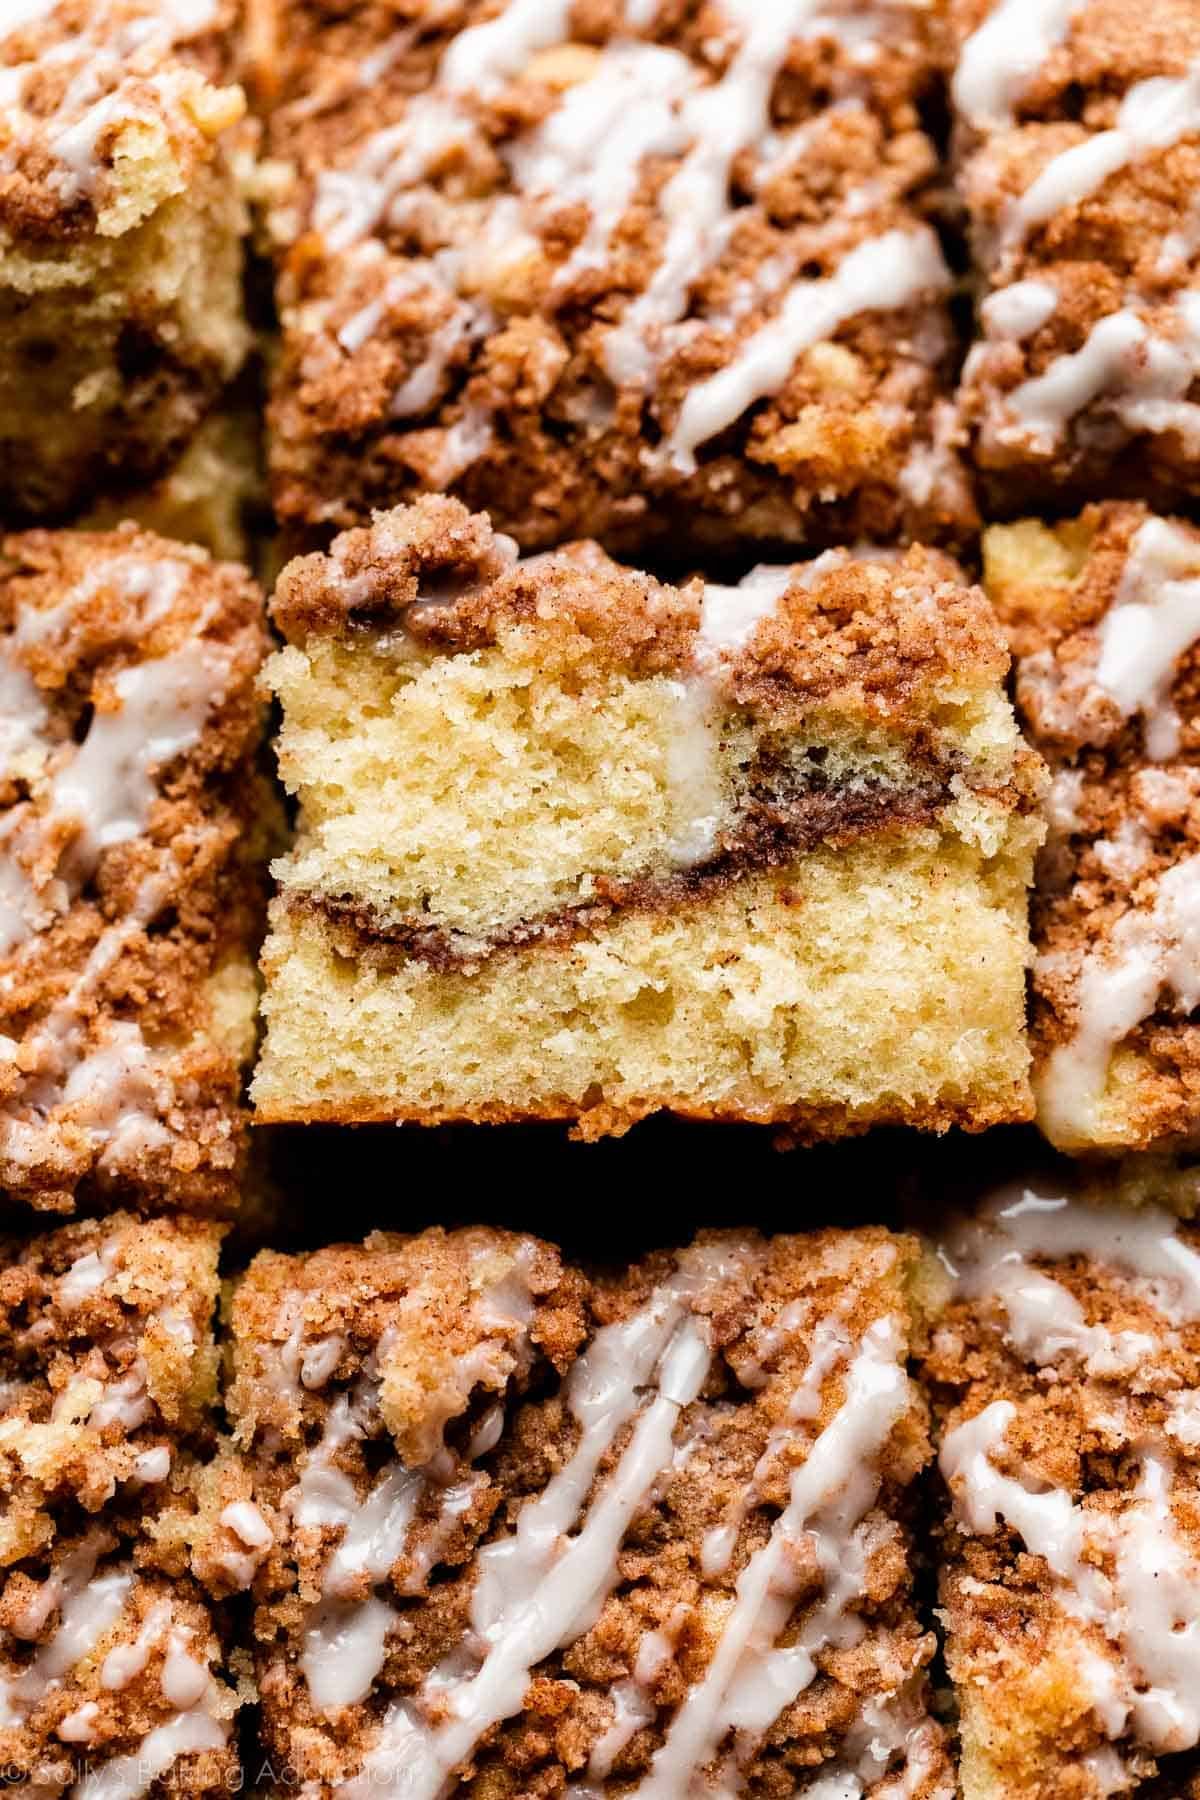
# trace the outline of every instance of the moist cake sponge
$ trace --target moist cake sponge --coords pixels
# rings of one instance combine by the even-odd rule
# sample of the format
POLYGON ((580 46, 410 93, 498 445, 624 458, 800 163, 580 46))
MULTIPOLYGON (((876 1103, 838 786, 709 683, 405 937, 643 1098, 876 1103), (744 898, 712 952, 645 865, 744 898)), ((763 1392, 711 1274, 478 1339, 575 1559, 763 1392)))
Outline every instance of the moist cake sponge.
POLYGON ((924 1409, 904 1367, 912 1327, 906 1295, 916 1244, 876 1229, 764 1241, 750 1234, 709 1234, 688 1249, 592 1279, 532 1238, 472 1228, 404 1238, 383 1234, 300 1258, 263 1253, 234 1293, 231 1419, 275 1543, 254 1581, 257 1676, 270 1761, 289 1766, 314 1800, 394 1786, 409 1800, 455 1795, 665 1797, 710 1790, 734 1797, 797 1792, 949 1800, 954 1783, 943 1737, 928 1713, 924 1671, 934 1646, 912 1609, 907 1532, 910 1487, 928 1455, 924 1409))
POLYGON ((898 0, 782 0, 760 9, 718 0, 697 9, 467 0, 429 13, 273 0, 275 40, 259 50, 277 91, 268 122, 283 338, 269 421, 274 505, 285 523, 365 525, 373 508, 450 490, 533 550, 587 535, 630 550, 685 530, 691 543, 961 540, 975 518, 956 445, 948 274, 931 221, 938 163, 920 120, 936 72, 930 10, 898 0))
POLYGON ((920 1371, 933 1403, 946 1512, 939 1560, 948 1667, 960 1713, 963 1800, 1099 1800, 1118 1792, 1162 1799, 1195 1794, 1200 1745, 1200 1234, 1159 1204, 1130 1205, 1119 1187, 1104 1199, 1018 1184, 943 1231, 935 1270, 943 1300, 920 1371))
POLYGON ((38 1207, 135 1205, 221 1211, 235 1204, 244 1135, 240 1074, 253 1052, 256 1002, 255 950, 276 806, 257 764, 263 721, 255 684, 267 643, 262 597, 242 568, 212 562, 202 551, 127 526, 110 533, 32 532, 6 539, 0 559, 0 1119, 0 1192, 38 1207))
POLYGON ((243 360, 250 339, 242 302, 242 241, 246 223, 236 164, 245 99, 231 82, 236 0, 157 4, 149 0, 37 0, 0 15, 0 509, 7 524, 67 518, 106 488, 151 480, 181 451, 209 406, 243 360))
POLYGON ((7 1782, 51 1798, 69 1791, 75 1800, 134 1800, 152 1790, 214 1795, 237 1791, 231 1726, 239 1705, 218 1620, 191 1572, 170 1515, 194 1513, 195 1467, 212 1452, 217 1363, 212 1329, 221 1227, 201 1221, 148 1221, 118 1213, 0 1248, 0 1758, 7 1782))
POLYGON ((585 1135, 621 1130, 652 1111, 784 1123, 809 1138, 891 1121, 974 1128, 1029 1115, 1025 1034, 1026 886, 1040 826, 1030 817, 1041 770, 1022 745, 1002 686, 1007 657, 984 599, 938 554, 915 549, 894 560, 832 553, 810 565, 756 569, 739 587, 665 586, 584 544, 521 564, 511 543, 453 501, 428 499, 336 540, 331 553, 292 562, 278 585, 273 613, 288 642, 269 674, 283 707, 280 771, 301 802, 297 845, 282 861, 265 962, 268 1033, 253 1092, 262 1120, 568 1118, 585 1135))
POLYGON ((1055 527, 1031 521, 991 529, 984 538, 984 581, 1016 651, 1016 694, 1022 721, 1053 769, 1048 804, 1050 837, 1042 858, 1033 909, 1035 945, 1032 1023, 1039 1119, 1052 1141, 1071 1152, 1166 1149, 1195 1142, 1200 1134, 1200 1034, 1191 1016, 1200 1002, 1195 947, 1200 921, 1200 652, 1200 532, 1182 522, 1153 515, 1137 504, 1109 502, 1055 527))

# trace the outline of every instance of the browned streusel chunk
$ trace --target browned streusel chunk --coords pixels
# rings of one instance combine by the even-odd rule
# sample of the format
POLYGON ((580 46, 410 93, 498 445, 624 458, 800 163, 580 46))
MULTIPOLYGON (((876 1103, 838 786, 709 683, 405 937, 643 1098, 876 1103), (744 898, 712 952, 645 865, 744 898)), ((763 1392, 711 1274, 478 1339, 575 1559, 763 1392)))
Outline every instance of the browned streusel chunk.
POLYGON ((1040 503, 1049 482, 1079 500, 1131 493, 1165 506, 1200 492, 1200 32, 1200 10, 1192 0, 1154 0, 1134 9, 1123 0, 1080 0, 1030 8, 1007 0, 951 0, 956 59, 953 87, 961 153, 958 183, 969 215, 980 285, 980 339, 969 353, 960 398, 989 503, 1007 509, 1040 503))
POLYGON ((1116 1793, 1175 1797, 1192 1794, 1200 1735, 1200 1233, 1159 1204, 1130 1205, 1120 1190, 1104 1199, 1019 1186, 987 1201, 976 1216, 947 1224, 939 1247, 943 1303, 921 1371, 933 1400, 946 1502, 940 1577, 949 1669, 961 1712, 963 1800, 1099 1800, 1116 1793))
POLYGON ((107 534, 33 533, 8 539, 0 565, 0 1181, 0 1193, 66 1211, 78 1201, 209 1209, 232 1203, 243 1134, 239 1072, 253 1048, 255 1000, 253 949, 274 803, 255 766, 263 719, 254 685, 266 642, 261 596, 243 569, 211 562, 203 552, 127 528, 107 534))
POLYGON ((158 1783, 189 1793, 220 1793, 235 1786, 229 1734, 238 1699, 224 1676, 226 1658, 212 1610, 189 1573, 177 1531, 166 1529, 173 1513, 191 1513, 197 1460, 212 1454, 216 1359, 212 1333, 220 1227, 197 1221, 145 1221, 119 1213, 0 1248, 0 1760, 7 1783, 50 1797, 70 1789, 77 1800, 134 1800, 158 1783))
POLYGON ((1017 660, 1017 699, 1025 724, 1055 771, 1049 798, 1050 840, 1043 854, 1034 906, 1034 1003, 1035 1085, 1043 1129, 1068 1150, 1144 1149, 1194 1141, 1200 1133, 1200 1036, 1191 1017, 1200 1001, 1196 947, 1200 913, 1200 532, 1131 504, 1110 502, 1052 529, 1033 522, 994 528, 985 536, 985 585, 1009 630, 1017 660))
POLYGON ((941 1732, 927 1714, 924 1670, 933 1646, 911 1608, 906 1491, 927 1456, 923 1409, 903 1369, 911 1325, 905 1296, 915 1245, 878 1229, 774 1240, 718 1234, 620 1273, 585 1279, 546 1244, 500 1232, 433 1230, 410 1240, 382 1235, 303 1258, 262 1255, 235 1294, 232 1416, 276 1543, 255 1581, 257 1653, 267 1747, 316 1795, 362 1796, 381 1784, 415 1800, 444 1794, 677 1796, 714 1781, 723 1795, 782 1795, 829 1776, 832 1792, 948 1799, 954 1787, 941 1732))
POLYGON ((0 514, 8 523, 61 515, 93 502, 98 491, 150 479, 183 448, 216 394, 241 363, 249 340, 241 294, 241 248, 245 222, 235 163, 246 103, 233 78, 237 0, 19 0, 0 9, 0 514))
POLYGON ((944 388, 953 346, 944 302, 949 279, 925 213, 936 162, 917 110, 934 72, 928 9, 907 0, 835 0, 815 17, 807 0, 623 8, 609 0, 458 0, 432 11, 407 0, 331 14, 314 0, 274 0, 275 47, 260 51, 279 90, 270 125, 284 343, 270 416, 274 498, 283 518, 308 524, 365 522, 372 507, 449 489, 533 548, 585 533, 631 548, 686 527, 690 542, 961 538, 973 520, 944 388))

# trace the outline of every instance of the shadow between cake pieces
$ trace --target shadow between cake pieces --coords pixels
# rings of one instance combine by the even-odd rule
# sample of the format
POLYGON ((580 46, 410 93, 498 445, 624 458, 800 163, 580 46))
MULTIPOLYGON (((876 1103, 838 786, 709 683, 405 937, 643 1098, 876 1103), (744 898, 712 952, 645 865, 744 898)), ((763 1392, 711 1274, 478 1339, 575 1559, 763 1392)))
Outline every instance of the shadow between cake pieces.
POLYGON ((225 1619, 197 1574, 203 1548, 211 1565, 224 1553, 232 1573, 218 1569, 218 1593, 249 1582, 258 1562, 229 1529, 229 1520, 252 1534, 249 1512, 206 1513, 206 1475, 216 1451, 217 1355, 213 1336, 221 1226, 198 1220, 150 1220, 120 1213, 0 1246, 0 1765, 13 1792, 79 1800, 136 1800, 151 1792, 222 1796, 238 1791, 239 1771, 232 1725, 249 1685, 238 1680, 225 1619))
POLYGON ((912 1485, 929 1454, 924 1406, 904 1367, 914 1325, 908 1295, 917 1242, 873 1229, 770 1240, 724 1233, 601 1275, 565 1265, 552 1246, 504 1231, 434 1229, 409 1239, 383 1233, 297 1258, 264 1251, 234 1293, 230 1417, 275 1543, 254 1580, 256 1669, 267 1752, 313 1795, 355 1800, 382 1789, 413 1800, 455 1795, 675 1800, 681 1794, 950 1799, 955 1789, 944 1735, 929 1713, 926 1668, 934 1646, 912 1608, 908 1525, 912 1485))
POLYGON ((157 477, 182 450, 250 346, 242 292, 242 245, 248 222, 241 191, 246 154, 245 99, 234 79, 241 22, 237 0, 7 0, 0 12, 0 515, 7 524, 65 520, 112 487, 128 490, 157 477))
POLYGON ((1035 945, 1032 1028, 1040 1122, 1055 1144, 1075 1153, 1163 1150, 1194 1144, 1200 1134, 1200 1047, 1197 1035, 1197 935, 1200 930, 1200 654, 1200 531, 1130 502, 1088 507, 1078 518, 1051 527, 1032 520, 991 529, 984 538, 984 581, 1015 650, 1017 707, 1032 739, 1053 769, 1047 805, 1050 835, 1039 865, 1033 912, 1035 945))
POLYGON ((128 526, 110 533, 32 532, 6 539, 0 549, 0 1186, 4 1198, 62 1211, 124 1206, 222 1213, 235 1207, 246 1136, 241 1074, 254 1048, 257 984, 254 959, 262 923, 266 862, 278 831, 278 804, 258 762, 264 719, 255 684, 267 644, 262 595, 243 569, 128 526))
POLYGON ((301 803, 296 846, 276 865, 279 887, 264 957, 267 1034, 253 1089, 260 1120, 570 1119, 584 1136, 621 1131, 649 1112, 782 1123, 806 1139, 888 1122, 973 1129, 1030 1116, 1024 1013, 1027 909, 1042 765, 1022 743, 1003 686, 1008 657, 987 602, 939 552, 828 554, 804 566, 759 567, 738 586, 664 585, 585 543, 521 562, 512 543, 453 500, 426 498, 289 565, 276 588, 273 616, 288 642, 268 670, 283 709, 280 772, 301 803))
POLYGON ((1043 1179, 994 1194, 972 1212, 943 1223, 922 1294, 934 1326, 918 1370, 933 1407, 944 1507, 938 1562, 947 1665, 959 1713, 961 1794, 965 1800, 1095 1800, 1116 1794, 1184 1800, 1200 1791, 1200 1232, 1158 1200, 1132 1204, 1139 1190, 1119 1180, 1093 1189, 1055 1187, 1043 1179))
POLYGON ((283 342, 269 417, 273 492, 281 519, 306 526, 364 524, 373 508, 450 490, 533 550, 585 535, 632 550, 685 524, 692 542, 965 538, 975 515, 956 449, 958 425, 950 397, 957 349, 946 305, 952 282, 930 222, 938 191, 937 157, 920 121, 935 80, 934 12, 899 0, 704 4, 687 9, 601 0, 467 0, 433 9, 410 5, 330 10, 309 0, 265 0, 258 8, 257 57, 273 101, 266 130, 283 342))
POLYGON ((1191 0, 1152 0, 1133 10, 1122 0, 1092 0, 1027 7, 1018 0, 950 0, 958 186, 967 211, 979 298, 979 336, 967 356, 960 399, 988 511, 1040 508, 1048 485, 1075 504, 1106 496, 1131 495, 1168 507, 1200 492, 1200 41, 1200 11, 1191 0))

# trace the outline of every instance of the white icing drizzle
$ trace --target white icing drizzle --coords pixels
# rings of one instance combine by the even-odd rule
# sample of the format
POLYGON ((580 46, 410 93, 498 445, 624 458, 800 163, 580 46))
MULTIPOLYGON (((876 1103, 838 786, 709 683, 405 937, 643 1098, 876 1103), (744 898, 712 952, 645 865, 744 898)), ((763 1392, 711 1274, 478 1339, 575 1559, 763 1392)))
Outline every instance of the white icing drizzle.
POLYGON ((64 1742, 90 1745, 94 1737, 95 1722, 99 1714, 99 1705, 94 1701, 87 1701, 60 1720, 55 1733, 64 1742))
POLYGON ((0 1727, 18 1726, 78 1662, 89 1654, 120 1617, 135 1580, 130 1569, 120 1566, 98 1577, 94 1572, 106 1541, 95 1533, 70 1554, 51 1578, 53 1598, 59 1606, 59 1621, 55 1633, 38 1649, 31 1662, 16 1676, 0 1676, 0 1727))
POLYGON ((1200 1568, 1177 1532, 1170 1504, 1172 1466, 1169 1457, 1151 1446, 1140 1449, 1141 1475, 1132 1496, 1119 1512, 1106 1512, 1075 1503, 1067 1491, 1040 1480, 1031 1483, 1000 1473, 993 1460, 1017 1411, 1010 1401, 997 1401, 947 1433, 939 1458, 962 1526, 979 1535, 993 1535, 1002 1520, 1018 1533, 1031 1553, 1044 1559, 1056 1583, 1056 1596, 1065 1614, 1099 1629, 1122 1656, 1123 1664, 1103 1686, 1097 1713, 1110 1737, 1130 1732, 1157 1753, 1179 1752, 1200 1742, 1200 1568), (1111 1575, 1088 1553, 1089 1549, 1108 1554, 1111 1575))
MULTIPOLYGON (((1101 398, 1129 431, 1155 433, 1177 430, 1189 444, 1200 439, 1200 406, 1183 398, 1200 372, 1200 291, 1180 294, 1175 304, 1180 332, 1170 339, 1153 333, 1129 306, 1104 316, 1092 329, 1080 350, 1057 356, 1041 374, 1028 379, 1002 397, 1003 418, 986 426, 987 437, 998 443, 1026 443, 1038 453, 1051 453, 1071 418, 1101 398)), ((968 357, 967 375, 977 372, 987 353, 987 345, 977 344, 968 357)))
POLYGON ((384 1661, 387 1636, 397 1621, 396 1609, 374 1593, 360 1603, 324 1602, 318 1610, 312 1626, 306 1631, 300 1662, 313 1704, 327 1714, 367 1699, 384 1661))
POLYGON ((688 474, 695 467, 695 449, 736 421, 755 401, 777 393, 787 379, 800 352, 830 336, 856 315, 869 311, 885 312, 911 305, 923 296, 946 292, 950 277, 933 233, 923 226, 912 230, 893 230, 863 243, 847 255, 833 275, 821 281, 795 283, 778 314, 742 344, 729 364, 688 392, 674 427, 665 441, 663 453, 677 471, 688 474))
POLYGON ((1007 212, 1004 237, 1008 245, 1064 209, 1080 204, 1113 175, 1131 162, 1154 151, 1169 148, 1200 129, 1200 61, 1182 78, 1155 77, 1137 84, 1123 98, 1115 128, 1094 134, 1054 158, 1007 212))
POLYGON ((690 868, 709 859, 716 849, 720 826, 728 808, 728 793, 720 758, 720 725, 723 714, 718 693, 711 681, 702 675, 669 683, 675 705, 666 752, 666 779, 674 828, 668 854, 676 867, 690 868))
POLYGON ((306 1346, 299 1370, 300 1383, 305 1389, 313 1390, 322 1388, 333 1373, 346 1347, 346 1340, 342 1335, 335 1333, 316 1340, 306 1346))
POLYGON ((558 285, 567 286, 579 272, 606 264, 613 235, 631 202, 646 156, 679 154, 690 143, 688 124, 680 105, 698 82, 692 62, 679 52, 656 45, 618 42, 601 50, 594 73, 571 88, 537 131, 516 142, 507 157, 520 189, 534 200, 550 200, 555 206, 584 202, 590 216, 585 235, 557 274, 558 285))
POLYGON ((1200 1255, 1178 1237, 1175 1217, 1154 1205, 1134 1209, 1114 1202, 1085 1204, 1061 1195, 1043 1195, 1028 1187, 997 1195, 975 1218, 962 1224, 941 1251, 943 1261, 964 1296, 998 1299, 1008 1318, 1008 1339, 1023 1358, 1040 1366, 1052 1365, 1065 1354, 1079 1357, 1086 1373, 1099 1378, 1125 1378, 1156 1353, 1159 1340, 1144 1332, 1089 1325, 1074 1294, 1047 1273, 1030 1265, 1030 1257, 1053 1261, 1080 1255, 1116 1269, 1133 1282, 1137 1291, 1172 1323, 1200 1319, 1200 1255))
POLYGON ((71 1800, 138 1800, 184 1755, 220 1751, 228 1740, 228 1725, 205 1710, 193 1709, 175 1715, 172 1719, 148 1733, 135 1750, 107 1762, 84 1777, 71 1789, 71 1800))
POLYGON ((853 1644, 864 1630, 852 1608, 861 1597, 866 1555, 861 1527, 878 1494, 881 1476, 878 1458, 910 1401, 908 1381, 899 1361, 901 1347, 895 1322, 884 1318, 868 1328, 847 1372, 842 1405, 791 1476, 788 1505, 775 1523, 767 1543, 754 1553, 738 1578, 735 1599, 710 1664, 677 1713, 646 1777, 631 1791, 646 1800, 677 1800, 711 1763, 730 1730, 738 1734, 739 1751, 747 1751, 817 1676, 816 1656, 830 1645, 853 1644), (790 1618, 804 1578, 797 1573, 793 1548, 804 1536, 812 1543, 825 1587, 794 1640, 784 1648, 777 1643, 790 1618))
MULTIPOLYGON (((376 1369, 370 1368, 354 1394, 338 1396, 331 1407, 322 1440, 306 1460, 289 1503, 297 1526, 346 1527, 326 1565, 322 1580, 322 1598, 305 1633, 301 1662, 314 1704, 328 1713, 366 1699, 383 1663, 388 1632, 397 1620, 395 1609, 379 1594, 360 1599, 364 1578, 374 1586, 383 1582, 402 1553, 409 1561, 400 1592, 418 1594, 459 1518, 470 1508, 484 1481, 475 1471, 447 1487, 440 1478, 444 1446, 425 1467, 407 1468, 397 1460, 386 1466, 366 1500, 360 1503, 352 1482, 333 1465, 342 1445, 365 1434, 368 1414, 374 1405, 376 1369), (415 1545, 410 1544, 419 1503, 432 1494, 438 1496, 439 1514, 415 1545)), ((473 1308, 477 1324, 522 1355, 535 1306, 529 1283, 530 1246, 522 1242, 502 1276, 487 1271, 473 1308)), ((441 1398, 447 1416, 465 1405, 475 1385, 501 1386, 506 1376, 497 1358, 497 1339, 488 1338, 456 1364, 452 1385, 441 1398)), ((311 1355, 318 1353, 320 1380, 327 1379, 344 1345, 339 1337, 332 1360, 324 1353, 335 1340, 319 1339, 302 1354, 299 1321, 289 1336, 283 1359, 293 1381, 296 1368, 304 1385, 311 1355)), ((470 1459, 495 1446, 503 1426, 503 1407, 493 1406, 471 1440, 470 1459)), ((379 1342, 377 1360, 386 1365, 389 1338, 386 1330, 379 1342)), ((491 1254, 483 1250, 478 1260, 488 1263, 491 1254)))
POLYGON ((723 244, 732 225, 729 190, 732 165, 741 150, 762 140, 769 127, 771 94, 792 40, 810 26, 820 0, 777 0, 770 6, 738 9, 745 36, 719 82, 693 92, 683 103, 684 123, 692 147, 659 196, 659 207, 668 229, 660 258, 645 289, 632 300, 605 342, 604 359, 609 377, 618 385, 647 386, 657 366, 655 338, 684 317, 691 285, 707 265, 715 245, 723 244))
POLYGON ((722 652, 739 650, 749 641, 761 619, 773 613, 796 573, 790 565, 775 566, 763 564, 756 567, 735 586, 705 584, 699 630, 695 653, 699 661, 719 658, 722 652))
POLYGON ((1014 106, 1051 50, 1064 40, 1074 13, 1078 11, 1084 0, 998 0, 978 30, 967 39, 961 50, 952 85, 953 98, 960 114, 978 130, 1002 128, 1012 122, 1014 106))
POLYGON ((602 1780, 610 1773, 617 1758, 640 1729, 655 1722, 658 1710, 637 1681, 622 1681, 614 1684, 611 1693, 614 1712, 611 1723, 593 1745, 588 1764, 588 1775, 594 1780, 602 1780))
POLYGON ((459 33, 445 52, 437 74, 441 83, 452 91, 489 95, 520 73, 535 53, 565 40, 573 0, 511 0, 493 20, 459 33))
POLYGON ((101 1244, 99 1251, 89 1252, 74 1261, 60 1280, 58 1286, 59 1303, 68 1310, 73 1310, 93 1294, 99 1292, 111 1276, 115 1263, 117 1246, 110 1242, 101 1244))
POLYGON ((4 645, 0 643, 0 778, 36 770, 45 754, 45 731, 48 715, 40 692, 30 673, 7 653, 4 645))
POLYGON ((360 1773, 337 1791, 348 1800, 365 1800, 383 1775, 405 1800, 435 1800, 448 1776, 490 1726, 520 1710, 531 1669, 555 1650, 588 1630, 616 1576, 616 1553, 631 1521, 675 1455, 674 1433, 681 1412, 698 1394, 712 1357, 702 1328, 687 1302, 721 1272, 720 1253, 692 1252, 640 1312, 627 1321, 601 1329, 566 1381, 567 1405, 582 1429, 574 1452, 538 1496, 521 1508, 513 1532, 479 1552, 471 1616, 473 1653, 466 1666, 457 1652, 430 1677, 422 1697, 392 1703, 360 1773), (601 1463, 621 1430, 632 1422, 632 1433, 616 1465, 586 1505, 601 1463), (436 1699, 438 1723, 425 1723, 423 1703, 436 1699))
POLYGON ((262 1562, 274 1543, 274 1533, 258 1507, 252 1501, 242 1500, 227 1505, 219 1516, 219 1522, 244 1548, 226 1551, 218 1557, 222 1567, 238 1589, 244 1589, 252 1583, 262 1562))
POLYGON ((1047 279, 1027 278, 995 290, 982 302, 980 309, 981 319, 989 340, 1024 341, 1042 327, 1057 309, 1059 296, 1056 288, 1047 279))
POLYGON ((107 1691, 121 1691, 145 1669, 149 1660, 150 1651, 170 1625, 171 1611, 170 1604, 162 1600, 151 1607, 132 1642, 116 1645, 105 1657, 100 1670, 100 1683, 107 1691))
POLYGON ((239 1501, 226 1506, 220 1516, 220 1522, 231 1531, 249 1548, 264 1549, 270 1548, 274 1541, 273 1532, 257 1506, 248 1501, 239 1501))
POLYGON ((1156 1009, 1165 988, 1176 1011, 1186 1015, 1200 1004, 1200 855, 1183 858, 1159 877, 1152 905, 1125 912, 1113 927, 1108 941, 1081 958, 1076 989, 1077 1021, 1073 1037, 1053 1049, 1040 1075, 1040 1106, 1047 1129, 1056 1143, 1084 1142, 1102 1134, 1102 1114, 1111 1056, 1122 1040, 1156 1009))
POLYGON ((1133 537, 1116 601, 1101 621, 1096 683, 1119 704, 1124 717, 1142 712, 1147 754, 1158 761, 1173 757, 1179 750, 1180 721, 1169 696, 1178 660, 1200 637, 1200 541, 1168 520, 1149 518, 1133 537))
POLYGON ((159 791, 152 777, 197 743, 206 718, 223 697, 229 674, 228 654, 200 639, 166 655, 122 670, 112 684, 120 709, 95 713, 82 745, 56 776, 51 787, 50 816, 78 820, 81 828, 75 851, 89 873, 103 850, 137 836, 145 827, 159 791))
MULTIPOLYGON (((836 1313, 820 1320, 815 1330, 808 1364, 803 1379, 793 1393, 783 1424, 773 1428, 747 1487, 738 1494, 721 1523, 706 1534, 701 1547, 701 1571, 709 1580, 727 1572, 743 1521, 760 1501, 762 1486, 769 1474, 782 1447, 794 1437, 797 1424, 818 1415, 823 1385, 832 1371, 849 1354, 851 1343, 843 1322, 836 1313)), ((800 1318, 794 1314, 790 1320, 782 1319, 777 1329, 782 1339, 799 1325, 800 1318)))

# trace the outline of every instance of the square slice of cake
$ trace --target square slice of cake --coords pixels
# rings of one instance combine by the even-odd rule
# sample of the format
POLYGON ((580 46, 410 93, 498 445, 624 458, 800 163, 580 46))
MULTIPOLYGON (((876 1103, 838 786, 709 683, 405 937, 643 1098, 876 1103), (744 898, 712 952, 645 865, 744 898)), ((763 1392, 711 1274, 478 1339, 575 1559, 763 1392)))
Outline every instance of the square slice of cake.
POLYGON ((1049 797, 1050 838, 1041 860, 1034 905, 1033 1041, 1040 1122, 1056 1145, 1075 1152, 1160 1149, 1200 1140, 1200 1032, 1193 1019, 1200 993, 1200 531, 1130 503, 1108 503, 1052 528, 1032 521, 990 529, 984 540, 986 588, 1010 634, 1017 664, 1016 691, 1021 718, 1054 771, 1049 797))
POLYGON ((569 1119, 585 1137, 624 1129, 652 1111, 785 1124, 806 1139, 885 1122, 976 1128, 1030 1116, 1024 1019, 1027 884, 1040 823, 1029 816, 1042 771, 1020 739, 1002 686, 1008 658, 984 597, 938 552, 828 554, 809 565, 758 568, 738 586, 664 585, 583 544, 521 563, 512 544, 453 500, 428 498, 337 539, 330 553, 293 561, 278 583, 274 615, 288 641, 270 675, 283 706, 281 773, 301 801, 297 846, 276 866, 281 886, 265 956, 267 1037, 253 1092, 267 1121, 569 1119))
POLYGON ((955 1788, 942 1734, 928 1713, 925 1668, 934 1646, 912 1607, 907 1523, 911 1484, 928 1455, 924 1408, 904 1369, 911 1329, 906 1296, 916 1245, 877 1229, 774 1239, 718 1234, 619 1272, 585 1279, 545 1243, 474 1228, 407 1239, 381 1234, 299 1259, 264 1253, 235 1292, 232 1418, 276 1544, 255 1580, 258 1679, 268 1753, 315 1797, 562 1796, 811 1795, 949 1800, 955 1788))
POLYGON ((1118 1188, 1104 1199, 1018 1185, 946 1228, 938 1247, 943 1298, 922 1372, 933 1400, 946 1505, 941 1576, 948 1667, 961 1715, 963 1800, 1100 1800, 1115 1794, 1194 1795, 1200 1736, 1200 1232, 1157 1203, 1129 1206, 1118 1188))
POLYGON ((65 518, 105 488, 153 478, 181 450, 220 389, 241 364, 250 339, 242 302, 242 240, 246 225, 237 166, 245 99, 233 84, 237 0, 6 0, 0 8, 0 517, 10 524, 65 518))
POLYGON ((233 1203, 242 1141, 241 1070, 253 1052, 256 991, 254 959, 274 802, 257 766, 263 709, 254 687, 267 643, 262 597, 243 569, 128 526, 111 533, 32 532, 6 540, 0 560, 0 1087, 0 1193, 44 1208, 128 1204, 205 1210, 233 1203))
POLYGON ((930 220, 937 159, 920 121, 935 69, 930 10, 901 0, 776 0, 757 9, 735 0, 696 7, 472 0, 429 9, 329 8, 312 0, 275 0, 276 41, 260 50, 277 90, 269 131, 283 342, 271 413, 272 488, 281 518, 300 524, 366 524, 372 508, 451 490, 533 550, 586 534, 631 549, 686 529, 694 542, 961 539, 975 516, 956 450, 948 273, 930 220))
POLYGON ((149 1221, 118 1213, 0 1248, 0 1765, 13 1792, 79 1800, 136 1800, 145 1793, 221 1794, 236 1791, 237 1768, 229 1737, 239 1698, 227 1677, 227 1654, 212 1606, 190 1573, 176 1533, 159 1531, 193 1483, 193 1466, 212 1449, 217 1358, 212 1335, 221 1227, 201 1221, 149 1221))
POLYGON ((1075 501, 1132 494, 1166 507, 1200 493, 1200 79, 1200 10, 1193 0, 1148 0, 1133 19, 1124 0, 1052 0, 1031 7, 1019 0, 950 0, 958 28, 952 89, 959 129, 959 185, 969 218, 979 287, 979 338, 968 355, 960 398, 988 508, 1032 508, 1052 486, 1075 501))

